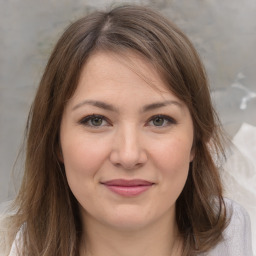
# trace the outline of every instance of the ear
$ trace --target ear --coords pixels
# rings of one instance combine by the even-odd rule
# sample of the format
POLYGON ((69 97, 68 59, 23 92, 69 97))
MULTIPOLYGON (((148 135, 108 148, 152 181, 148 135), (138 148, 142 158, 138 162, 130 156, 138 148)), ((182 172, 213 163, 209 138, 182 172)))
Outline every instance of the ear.
POLYGON ((190 161, 191 163, 194 159, 195 155, 195 146, 193 145, 191 149, 190 156, 190 161))
POLYGON ((54 151, 56 151, 57 159, 62 163, 64 163, 63 155, 60 143, 59 141, 56 146, 56 150, 54 151))

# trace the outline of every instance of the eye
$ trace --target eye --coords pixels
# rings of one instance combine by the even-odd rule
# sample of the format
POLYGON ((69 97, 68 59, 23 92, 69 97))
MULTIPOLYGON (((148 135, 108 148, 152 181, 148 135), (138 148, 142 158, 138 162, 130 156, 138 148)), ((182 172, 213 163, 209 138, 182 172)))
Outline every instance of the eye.
POLYGON ((97 115, 93 114, 94 115, 90 115, 83 118, 80 122, 82 124, 86 126, 93 127, 97 127, 108 126, 109 124, 106 120, 106 118, 105 117, 101 115, 97 115))
POLYGON ((171 117, 164 115, 155 115, 157 116, 153 116, 149 121, 149 125, 151 126, 160 127, 165 127, 172 124, 176 124, 177 122, 171 117))

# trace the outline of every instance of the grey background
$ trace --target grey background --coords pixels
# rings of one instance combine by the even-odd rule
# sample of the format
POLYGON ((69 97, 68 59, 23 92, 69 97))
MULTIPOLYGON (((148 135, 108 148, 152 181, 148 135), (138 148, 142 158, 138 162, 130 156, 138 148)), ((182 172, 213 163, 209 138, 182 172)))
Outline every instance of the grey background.
MULTIPOLYGON (((12 199, 18 186, 21 174, 12 176, 13 165, 21 145, 28 111, 43 70, 52 48, 65 27, 71 22, 92 10, 124 1, 118 1, 96 0, 92 1, 44 0, 0 0, 0 203, 12 199)), ((130 2, 146 4, 156 8, 169 17, 188 35, 198 50, 207 69, 211 85, 213 99, 222 121, 228 133, 232 136, 236 133, 243 122, 256 125, 256 68, 256 0, 250 0, 157 0, 145 0, 143 1, 125 1, 130 2)), ((17 162, 16 169, 22 173, 22 162, 17 162)))

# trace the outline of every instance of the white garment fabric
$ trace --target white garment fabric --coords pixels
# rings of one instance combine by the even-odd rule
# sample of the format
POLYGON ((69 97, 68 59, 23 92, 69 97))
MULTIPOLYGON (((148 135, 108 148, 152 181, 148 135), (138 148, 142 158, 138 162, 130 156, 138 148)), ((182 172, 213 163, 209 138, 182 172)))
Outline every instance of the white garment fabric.
POLYGON ((224 196, 230 198, 235 201, 242 205, 246 210, 250 216, 252 233, 252 242, 253 252, 255 256, 256 256, 256 127, 246 123, 243 123, 239 130, 232 140, 233 144, 228 156, 227 161, 223 167, 224 170, 221 173, 224 185, 224 196))
MULTIPOLYGON (((250 218, 248 214, 244 208, 235 202, 229 199, 225 199, 228 215, 232 214, 229 225, 225 230, 223 234, 224 240, 220 243, 208 253, 200 254, 200 256, 253 256, 252 250, 250 218)), ((17 242, 19 242, 21 238, 17 237, 16 241, 13 245, 9 256, 17 256, 16 246, 18 246, 17 242)))
POLYGON ((232 214, 229 225, 228 225, 223 234, 223 241, 221 242, 214 248, 209 252, 202 254, 202 256, 253 256, 252 248, 251 225, 250 218, 247 212, 242 206, 230 199, 225 199, 225 203, 227 208, 228 215, 232 214))

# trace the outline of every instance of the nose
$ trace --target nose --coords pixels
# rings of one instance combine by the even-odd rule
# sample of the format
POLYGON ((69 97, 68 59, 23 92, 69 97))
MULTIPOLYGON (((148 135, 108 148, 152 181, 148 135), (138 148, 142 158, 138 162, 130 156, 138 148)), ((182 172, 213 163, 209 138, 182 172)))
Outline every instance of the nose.
POLYGON ((145 149, 143 146, 142 139, 137 128, 132 126, 123 127, 118 129, 114 136, 113 141, 112 148, 110 156, 110 160, 113 165, 129 170, 136 169, 144 165, 147 161, 147 154, 145 149))

